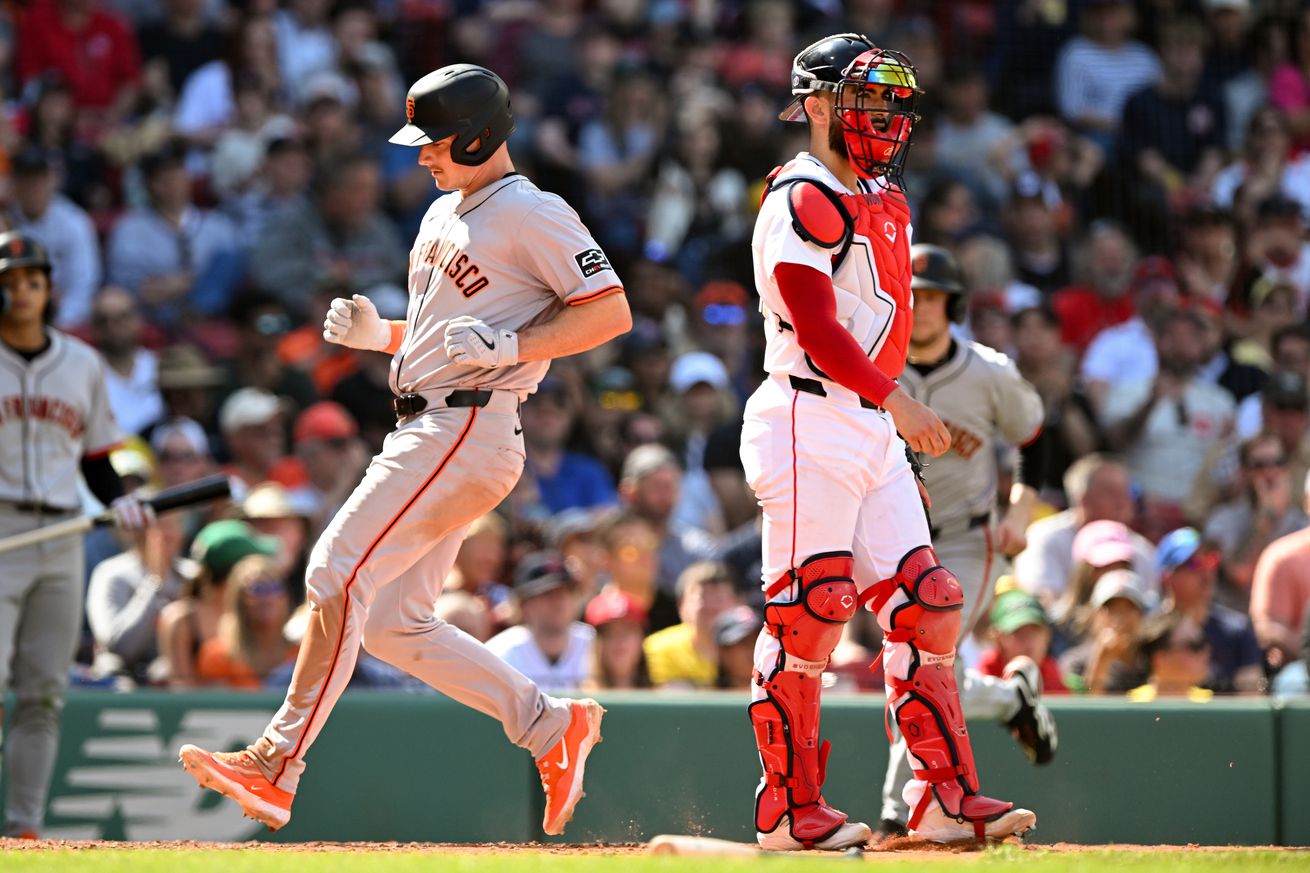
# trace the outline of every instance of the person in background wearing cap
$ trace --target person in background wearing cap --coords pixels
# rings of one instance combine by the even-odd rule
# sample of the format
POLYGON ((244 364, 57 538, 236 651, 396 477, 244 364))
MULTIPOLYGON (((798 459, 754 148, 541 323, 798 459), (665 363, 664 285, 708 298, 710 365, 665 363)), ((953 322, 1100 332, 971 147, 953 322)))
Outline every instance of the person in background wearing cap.
POLYGON ((143 323, 136 298, 124 288, 108 285, 96 294, 90 310, 91 341, 106 360, 106 385, 111 407, 123 430, 132 434, 144 433, 164 416, 164 403, 157 384, 158 374, 156 353, 141 346, 143 323))
POLYGON ((1214 692, 1201 686, 1210 672, 1210 645, 1198 623, 1183 612, 1166 612, 1154 616, 1145 623, 1139 635, 1138 646, 1147 674, 1145 682, 1127 691, 1128 699, 1134 702, 1151 702, 1160 697, 1187 697, 1191 702, 1202 703, 1212 700, 1214 692))
POLYGON ((225 592, 229 574, 241 559, 251 555, 274 556, 281 545, 276 539, 258 535, 246 522, 228 519, 211 523, 201 530, 192 542, 191 555, 200 568, 182 595, 161 609, 159 617, 159 652, 164 661, 161 678, 172 688, 189 688, 196 683, 196 659, 204 643, 217 635, 221 616, 225 608, 225 592))
POLYGON ((1180 291, 1173 265, 1165 257, 1153 256, 1142 260, 1135 271, 1131 291, 1135 314, 1127 321, 1108 327, 1096 334, 1084 354, 1080 367, 1080 376, 1098 415, 1104 408, 1108 395, 1135 381, 1155 376, 1159 368, 1156 347, 1156 337, 1166 317, 1179 308, 1181 301, 1180 291))
POLYGON ((1227 391, 1198 377, 1205 325, 1194 312, 1185 309, 1166 316, 1158 328, 1156 343, 1160 370, 1152 377, 1144 377, 1127 383, 1107 397, 1101 414, 1110 446, 1125 453, 1134 481, 1142 488, 1144 535, 1157 536, 1182 521, 1182 504, 1189 496, 1210 448, 1224 439, 1234 426, 1235 403, 1227 391))
POLYGON ((279 667, 295 659, 298 646, 286 637, 285 626, 291 613, 291 604, 285 577, 273 556, 249 555, 238 561, 229 574, 216 634, 202 644, 196 658, 195 678, 198 685, 248 690, 259 689, 279 667))
POLYGON ((1124 693, 1141 684, 1145 677, 1138 647, 1138 636, 1147 608, 1147 599, 1142 590, 1140 578, 1132 570, 1114 569, 1101 576, 1092 592, 1089 605, 1091 612, 1080 624, 1086 628, 1079 644, 1066 651, 1059 659, 1060 667, 1066 678, 1066 684, 1075 691, 1095 694, 1124 693))
MULTIPOLYGON (((1028 547, 1014 560, 1014 575, 1020 588, 1038 597, 1054 613, 1056 603, 1066 597, 1071 582, 1075 580, 1075 564, 1081 563, 1084 548, 1074 549, 1080 532, 1094 523, 1105 521, 1115 522, 1125 530, 1133 521, 1136 512, 1129 473, 1121 461, 1111 456, 1097 453, 1081 457, 1070 466, 1063 478, 1064 490, 1070 505, 1068 509, 1034 522, 1027 530, 1028 547)), ((1128 530, 1131 566, 1146 583, 1148 590, 1155 586, 1154 547, 1145 537, 1128 530)), ((1087 598, 1092 585, 1084 580, 1084 587, 1074 599, 1080 602, 1087 598)))
POLYGON ((262 482, 249 489, 240 503, 240 516, 256 533, 276 539, 279 543, 278 553, 273 557, 278 572, 286 578, 299 578, 306 558, 308 533, 308 509, 302 504, 298 505, 286 488, 275 482, 262 482))
POLYGON ((708 533, 679 521, 674 517, 681 500, 683 472, 674 454, 662 445, 648 444, 636 447, 624 461, 619 486, 620 501, 624 506, 647 521, 656 532, 659 543, 659 584, 667 590, 672 590, 680 574, 695 561, 711 559, 714 551, 714 540, 708 533))
MULTIPOLYGON (((101 276, 99 239, 89 214, 58 191, 60 180, 45 151, 36 145, 27 145, 11 161, 12 180, 11 203, 3 215, 12 229, 28 233, 47 248, 52 266, 51 281, 57 292, 58 307, 55 316, 55 324, 64 330, 85 325, 91 316, 92 299, 100 283, 101 276)), ((124 423, 130 432, 137 432, 124 423)))
POLYGON ((690 328, 691 337, 697 348, 710 353, 724 363, 730 376, 731 387, 736 397, 745 398, 753 388, 755 351, 752 345, 751 322, 755 308, 745 288, 735 280, 716 279, 705 283, 692 299, 690 328))
POLYGON ((1220 559, 1213 547, 1203 542, 1196 529, 1188 527, 1171 531, 1159 543, 1156 556, 1164 598, 1159 611, 1166 614, 1176 612, 1188 618, 1202 629, 1210 649, 1210 672, 1205 681, 1205 686, 1213 691, 1259 693, 1265 690, 1264 659, 1250 618, 1245 614, 1214 602, 1216 575, 1220 559))
POLYGON ((651 634, 645 641, 644 647, 652 681, 656 687, 706 688, 715 685, 718 666, 717 656, 718 648, 714 633, 714 623, 723 613, 739 604, 736 581, 727 565, 710 561, 699 561, 688 566, 677 578, 678 610, 682 622, 651 634))
POLYGON ((997 593, 990 614, 989 629, 993 644, 982 652, 976 667, 984 675, 1001 677, 1012 671, 1007 668, 1016 658, 1025 657, 1037 664, 1040 671, 1043 695, 1059 695, 1068 694, 1063 675, 1055 658, 1051 656, 1052 628, 1045 609, 1036 597, 1016 587, 1013 577, 1003 576, 996 581, 997 593))
POLYGON ((595 629, 589 674, 590 678, 583 685, 583 691, 650 688, 652 684, 642 642, 648 625, 646 609, 636 596, 612 587, 600 593, 586 605, 584 620, 595 629))
MULTIPOLYGON (((1122 523, 1106 520, 1088 523, 1078 531, 1073 543, 1074 566, 1067 588, 1051 609, 1051 615, 1057 625, 1074 637, 1079 633, 1084 622, 1087 605, 1100 578, 1114 570, 1135 568, 1136 546, 1132 532, 1122 523)), ((1154 588, 1148 589, 1145 583, 1139 581, 1138 588, 1145 594, 1149 589, 1154 595, 1154 588)), ((1157 578, 1154 571, 1150 579, 1157 578)))
POLYGON ((359 435, 359 429, 354 419, 344 407, 332 401, 321 401, 308 407, 297 417, 293 430, 294 455, 303 469, 306 481, 293 491, 295 500, 308 518, 311 538, 316 538, 342 505, 361 476, 371 456, 359 435))
POLYGON ((230 456, 230 462, 221 470, 250 487, 265 481, 274 481, 293 488, 303 484, 303 473, 286 453, 282 403, 277 397, 258 388, 241 388, 229 396, 220 409, 218 419, 219 429, 230 456))
POLYGON ((293 415, 307 408, 318 400, 318 393, 313 383, 303 371, 285 362, 279 354, 280 342, 292 328, 293 321, 286 307, 276 298, 261 291, 246 291, 236 297, 227 312, 236 329, 236 345, 232 355, 221 365, 226 377, 218 392, 219 403, 232 393, 244 387, 253 387, 282 398, 293 415))
POLYGON ((177 512, 160 516, 155 525, 136 533, 129 548, 96 564, 92 571, 86 597, 85 612, 95 643, 93 671, 97 676, 120 675, 139 685, 155 684, 159 678, 157 625, 162 610, 182 593, 185 579, 198 569, 181 555, 185 532, 182 519, 177 512))
MULTIPOLYGON (((26 233, 11 230, 0 235, 0 396, 4 397, 0 428, 0 537, 53 527, 82 513, 86 492, 106 506, 118 530, 138 530, 152 523, 154 511, 128 492, 110 457, 124 440, 108 401, 103 360, 89 345, 52 327, 51 263, 43 245, 26 233)), ((64 698, 81 631, 87 559, 81 534, 68 534, 6 553, 0 581, 0 702, 11 689, 14 699, 3 752, 6 787, 5 818, 0 835, 35 837, 42 826, 58 745, 64 698)))
MULTIPOLYGON (((1270 667, 1278 669, 1299 655, 1299 636, 1303 621, 1310 610, 1310 526, 1276 540, 1266 548, 1257 561, 1251 589, 1250 612, 1258 639, 1270 667)), ((1304 498, 1303 506, 1310 515, 1310 495, 1304 498)), ((1310 481, 1306 490, 1310 494, 1310 481)))
POLYGON ((763 624, 759 615, 748 606, 738 605, 722 613, 714 622, 712 630, 717 649, 717 661, 718 667, 714 687, 721 689, 749 689, 754 681, 754 646, 763 624))
POLYGON ((165 409, 164 419, 183 418, 194 420, 208 431, 214 427, 215 390, 222 380, 222 372, 212 364, 196 346, 186 343, 179 343, 163 348, 158 354, 158 385, 165 409))
POLYGON ((522 624, 508 628, 487 641, 486 648, 527 677, 546 693, 570 693, 579 691, 591 678, 589 662, 595 633, 593 626, 574 620, 579 613, 576 585, 559 554, 554 552, 535 552, 524 557, 516 568, 513 591, 522 615, 522 624))
POLYGON ((709 352, 695 351, 682 354, 674 362, 669 376, 674 415, 665 421, 670 438, 680 445, 679 455, 683 466, 681 497, 673 516, 674 522, 717 535, 724 533, 726 528, 723 512, 705 466, 709 437, 722 425, 731 423, 740 438, 740 411, 732 392, 728 371, 721 360, 709 352))
POLYGON ((227 217, 218 212, 199 208, 192 201, 191 180, 184 165, 186 152, 179 143, 171 143, 142 159, 141 166, 150 205, 135 208, 118 220, 110 234, 105 255, 109 281, 138 294, 150 322, 173 327, 185 313, 211 315, 224 310, 241 274, 237 229, 227 217))
POLYGON ((1130 292, 1138 260, 1137 250, 1132 240, 1121 226, 1109 221, 1097 220, 1090 225, 1078 246, 1078 253, 1074 260, 1080 267, 1074 284, 1054 292, 1050 299, 1051 308, 1059 317, 1062 328, 1062 341, 1081 355, 1096 335, 1103 330, 1131 319, 1136 311, 1130 292))
POLYGON ((1254 225, 1250 228, 1246 246, 1246 260, 1254 274, 1287 283, 1296 289, 1295 311, 1299 319, 1304 319, 1310 306, 1310 242, 1306 241, 1306 220, 1300 203, 1276 192, 1260 202, 1256 209, 1254 225))
MULTIPOLYGON (((1288 467, 1288 457, 1278 436, 1272 433, 1264 433, 1244 442, 1239 449, 1240 471, 1237 478, 1240 492, 1236 499, 1215 507, 1206 519, 1204 526, 1205 540, 1217 547, 1226 581, 1234 590, 1225 592, 1239 604, 1246 605, 1257 559, 1271 541, 1306 527, 1310 522, 1296 495, 1288 467)), ((1310 401, 1302 382, 1299 386, 1301 409, 1305 410, 1310 401)), ((1297 380, 1292 374, 1282 374, 1297 380)))
POLYGON ((1113 154, 1121 124, 1124 104, 1133 93, 1157 80, 1160 75, 1160 63, 1150 49, 1131 38, 1135 24, 1133 5, 1125 0, 1090 0, 1082 11, 1083 35, 1073 37, 1064 44, 1056 59, 1055 80, 1056 100, 1060 116, 1096 142, 1107 154, 1113 154))
POLYGON ((594 456, 567 449, 577 421, 574 406, 563 383, 549 375, 539 384, 537 392, 526 399, 520 409, 526 458, 521 488, 534 485, 540 503, 551 515, 573 508, 589 508, 615 505, 618 499, 610 474, 594 456))
POLYGON ((1222 164, 1225 131, 1222 95, 1215 90, 1201 88, 1206 34, 1200 22, 1186 15, 1167 19, 1159 28, 1160 78, 1131 95, 1124 106, 1120 132, 1121 155, 1132 192, 1129 208, 1140 240, 1167 244, 1171 213, 1188 200, 1203 196, 1222 164))

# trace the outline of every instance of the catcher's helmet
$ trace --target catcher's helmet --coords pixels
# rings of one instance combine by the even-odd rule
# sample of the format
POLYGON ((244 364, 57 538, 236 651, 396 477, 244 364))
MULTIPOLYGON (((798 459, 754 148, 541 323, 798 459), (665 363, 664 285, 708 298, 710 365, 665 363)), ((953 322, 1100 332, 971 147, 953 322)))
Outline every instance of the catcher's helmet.
POLYGON ((900 185, 913 127, 920 117, 915 111, 920 90, 917 81, 917 72, 906 56, 899 52, 877 48, 868 38, 860 34, 846 33, 823 38, 802 50, 794 59, 792 73, 792 101, 779 116, 782 121, 799 122, 806 120, 803 105, 804 97, 819 90, 836 94, 835 108, 851 163, 857 174, 865 178, 883 178, 889 183, 900 185), (870 94, 885 98, 886 105, 869 105, 870 94))
POLYGON ((515 128, 508 87, 496 74, 485 68, 470 64, 454 64, 433 71, 414 83, 406 97, 407 123, 389 141, 398 145, 420 146, 455 135, 450 155, 456 163, 467 166, 480 166, 506 141, 515 128))
POLYGON ((936 289, 949 294, 947 310, 949 318, 956 323, 963 323, 966 314, 967 304, 962 272, 956 259, 947 249, 929 244, 915 244, 911 248, 912 289, 936 289))
POLYGON ((21 267, 37 267, 49 274, 51 270, 51 263, 45 246, 31 236, 18 231, 11 231, 0 234, 0 274, 21 267))

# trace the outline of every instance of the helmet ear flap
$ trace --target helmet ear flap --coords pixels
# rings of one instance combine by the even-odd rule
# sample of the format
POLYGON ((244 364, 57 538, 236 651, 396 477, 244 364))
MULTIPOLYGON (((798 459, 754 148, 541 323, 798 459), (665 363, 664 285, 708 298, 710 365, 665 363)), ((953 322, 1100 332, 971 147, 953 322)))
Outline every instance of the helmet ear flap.
POLYGON ((963 324, 967 315, 968 303, 965 293, 954 293, 949 296, 947 312, 950 321, 957 324, 963 324))

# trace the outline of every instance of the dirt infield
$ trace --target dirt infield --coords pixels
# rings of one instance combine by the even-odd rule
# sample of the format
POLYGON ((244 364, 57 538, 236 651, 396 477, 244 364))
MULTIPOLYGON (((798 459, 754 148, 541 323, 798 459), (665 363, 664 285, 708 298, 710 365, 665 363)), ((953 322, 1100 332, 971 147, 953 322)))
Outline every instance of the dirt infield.
MULTIPOLYGON (((330 842, 281 843, 246 842, 242 843, 215 843, 195 841, 150 842, 38 840, 0 839, 0 852, 39 853, 48 851, 159 850, 211 852, 260 850, 267 853, 293 852, 360 854, 373 853, 427 853, 436 855, 485 856, 491 855, 598 856, 643 855, 648 851, 646 843, 604 844, 493 843, 471 844, 379 842, 338 843, 330 842)), ((1175 855, 1245 852, 1281 852, 1310 854, 1306 849, 1272 846, 1187 846, 1114 844, 1110 845, 1084 845, 1065 843, 1029 845, 1006 843, 1011 847, 1027 852, 1061 855, 1118 851, 1175 855)), ((912 838, 901 838, 887 841, 864 852, 865 859, 960 856, 981 855, 984 847, 976 844, 939 845, 912 838)))

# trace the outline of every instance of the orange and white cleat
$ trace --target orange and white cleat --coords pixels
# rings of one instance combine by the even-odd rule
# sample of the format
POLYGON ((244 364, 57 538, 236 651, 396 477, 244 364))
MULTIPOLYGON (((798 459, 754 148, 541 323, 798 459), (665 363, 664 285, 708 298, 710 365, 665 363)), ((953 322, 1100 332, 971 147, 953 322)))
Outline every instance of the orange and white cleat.
POLYGON ((582 796, 585 765, 592 748, 601 741, 600 727, 605 711, 594 699, 584 699, 571 702, 571 721, 561 740, 536 762, 546 796, 546 806, 542 827, 547 835, 557 835, 563 832, 582 796))
POLYGON ((277 830, 288 823, 294 794, 278 788, 267 779, 247 750, 236 752, 210 752, 190 744, 181 747, 178 757, 184 769, 194 777, 202 787, 213 790, 235 801, 247 816, 266 825, 271 830, 277 830))

